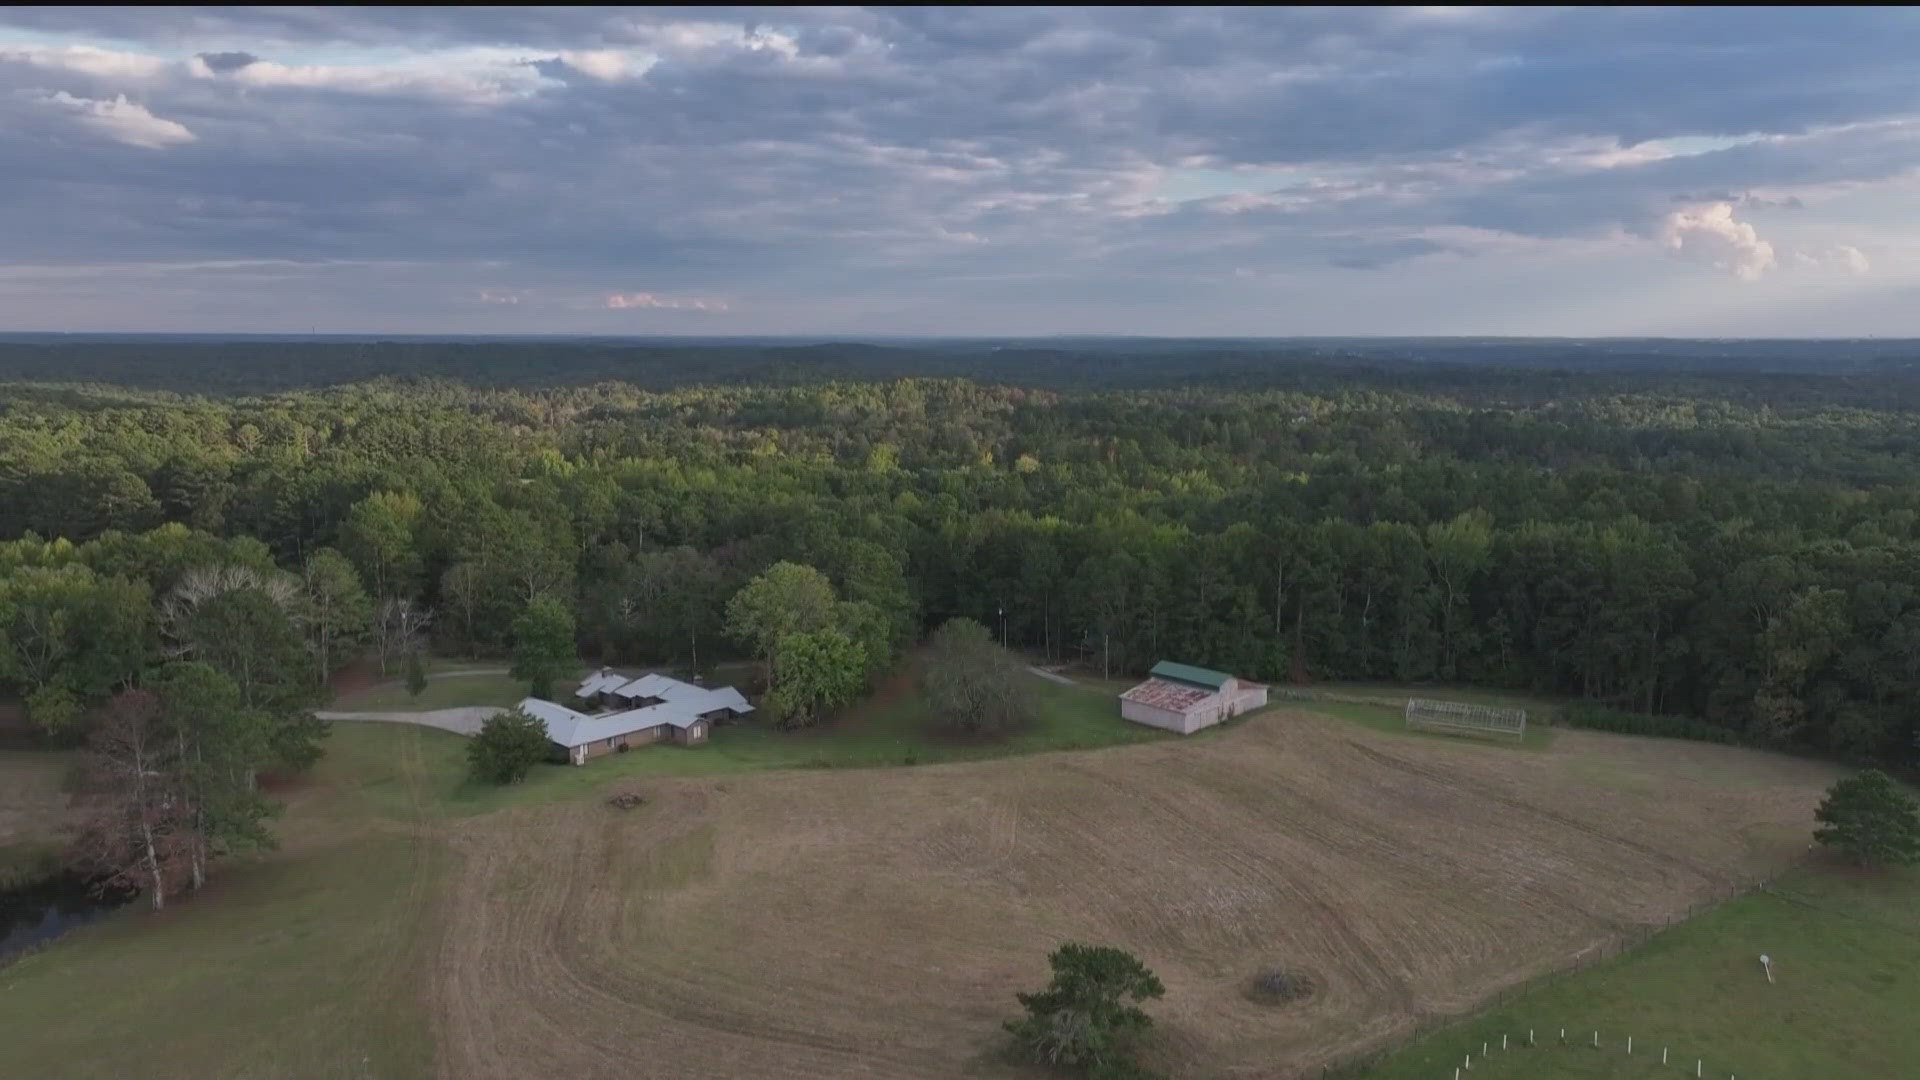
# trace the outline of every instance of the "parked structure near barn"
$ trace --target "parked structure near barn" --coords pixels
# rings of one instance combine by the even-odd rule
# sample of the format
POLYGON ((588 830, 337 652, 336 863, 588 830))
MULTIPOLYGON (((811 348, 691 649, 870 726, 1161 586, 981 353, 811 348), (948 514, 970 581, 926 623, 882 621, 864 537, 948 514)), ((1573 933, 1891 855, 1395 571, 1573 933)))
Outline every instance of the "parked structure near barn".
POLYGON ((1149 678, 1120 695, 1121 716, 1127 720, 1185 734, 1189 734, 1267 704, 1267 686, 1224 673, 1194 666, 1164 661, 1152 667, 1149 678))
POLYGON ((600 707, 595 713, 583 713, 559 704, 535 698, 524 699, 519 707, 543 722, 556 754, 574 765, 584 764, 588 759, 664 740, 690 746, 707 740, 714 722, 747 714, 754 709, 734 687, 704 688, 655 673, 634 678, 603 668, 582 682, 574 695, 584 703, 600 707))

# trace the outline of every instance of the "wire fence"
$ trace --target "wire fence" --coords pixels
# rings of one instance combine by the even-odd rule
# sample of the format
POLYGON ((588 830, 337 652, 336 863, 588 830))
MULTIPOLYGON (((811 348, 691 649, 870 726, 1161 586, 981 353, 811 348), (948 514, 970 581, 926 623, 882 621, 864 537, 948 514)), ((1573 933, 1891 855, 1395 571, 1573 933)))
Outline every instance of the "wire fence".
MULTIPOLYGON (((1778 894, 1772 884, 1805 863, 1804 857, 1777 871, 1742 881, 1728 883, 1719 891, 1660 922, 1636 926, 1623 935, 1580 951, 1556 969, 1502 988, 1468 1012, 1417 1012, 1410 1027, 1390 1044, 1323 1065, 1302 1075, 1329 1080, 1355 1080, 1413 1043, 1445 1031, 1470 1029, 1481 1015, 1523 995, 1535 992, 1637 949, 1656 936, 1741 897, 1760 892, 1778 894)), ((1500 1053, 1523 1048, 1515 1039, 1529 1039, 1524 1048, 1545 1047, 1549 1030, 1555 1046, 1590 1032, 1591 1050, 1633 1041, 1647 1054, 1655 1044, 1625 1033, 1609 1034, 1596 1026, 1557 1027, 1493 1033, 1482 1040, 1485 1053, 1500 1053)), ((1716 1078, 1736 1076, 1724 1069, 1716 1072, 1700 1057, 1687 1057, 1665 1045, 1656 1047, 1663 1063, 1672 1052, 1672 1068, 1685 1066, 1688 1075, 1716 1078)), ((1470 1080, 1472 1067, 1464 1057, 1459 1064, 1461 1080, 1470 1080)), ((1436 1080, 1449 1080, 1452 1072, 1435 1073, 1436 1080)), ((1483 1057, 1468 1055, 1477 1064, 1483 1057)))

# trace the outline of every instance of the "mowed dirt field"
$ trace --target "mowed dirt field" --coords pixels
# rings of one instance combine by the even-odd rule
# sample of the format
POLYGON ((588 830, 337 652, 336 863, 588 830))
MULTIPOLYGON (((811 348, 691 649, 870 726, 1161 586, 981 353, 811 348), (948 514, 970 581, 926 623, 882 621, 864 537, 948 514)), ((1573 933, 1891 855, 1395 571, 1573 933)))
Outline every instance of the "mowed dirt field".
POLYGON ((1196 739, 956 765, 631 783, 649 802, 622 812, 597 799, 509 810, 456 824, 433 995, 439 1069, 446 1077, 1019 1077, 999 1024, 1018 1010, 1012 994, 1046 982, 1045 954, 1066 939, 1115 945, 1137 952, 1163 979, 1154 1062, 1181 1077, 1291 1077, 1403 1033, 1420 1011, 1464 1011, 1499 988, 1560 965, 1636 925, 1663 921, 1791 859, 1807 847, 1813 810, 1834 769, 1718 746, 1561 731, 1550 750, 1520 751, 1440 739, 1396 737, 1324 717, 1274 712, 1196 739), (1274 967, 1310 974, 1320 988, 1308 1001, 1276 1009, 1243 996, 1249 978, 1274 967))

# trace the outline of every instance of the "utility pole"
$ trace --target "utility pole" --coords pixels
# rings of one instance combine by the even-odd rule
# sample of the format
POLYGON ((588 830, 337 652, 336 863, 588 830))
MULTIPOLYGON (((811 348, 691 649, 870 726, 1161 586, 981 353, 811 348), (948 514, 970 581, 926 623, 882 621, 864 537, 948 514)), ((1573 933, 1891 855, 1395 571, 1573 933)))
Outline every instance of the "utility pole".
POLYGON ((1003 650, 1006 646, 1006 625, 1004 605, 1002 601, 998 606, 998 613, 1000 621, 1000 631, 1001 643, 1003 650))

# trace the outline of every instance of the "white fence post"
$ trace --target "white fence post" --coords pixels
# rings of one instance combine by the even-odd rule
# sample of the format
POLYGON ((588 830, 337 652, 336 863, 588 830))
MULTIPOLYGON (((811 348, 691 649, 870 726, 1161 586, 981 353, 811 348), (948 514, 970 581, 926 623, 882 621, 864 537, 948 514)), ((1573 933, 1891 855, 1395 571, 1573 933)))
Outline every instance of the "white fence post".
POLYGON ((1626 1053, 1631 1056, 1632 1053, 1632 1037, 1629 1035, 1626 1040, 1626 1053))

